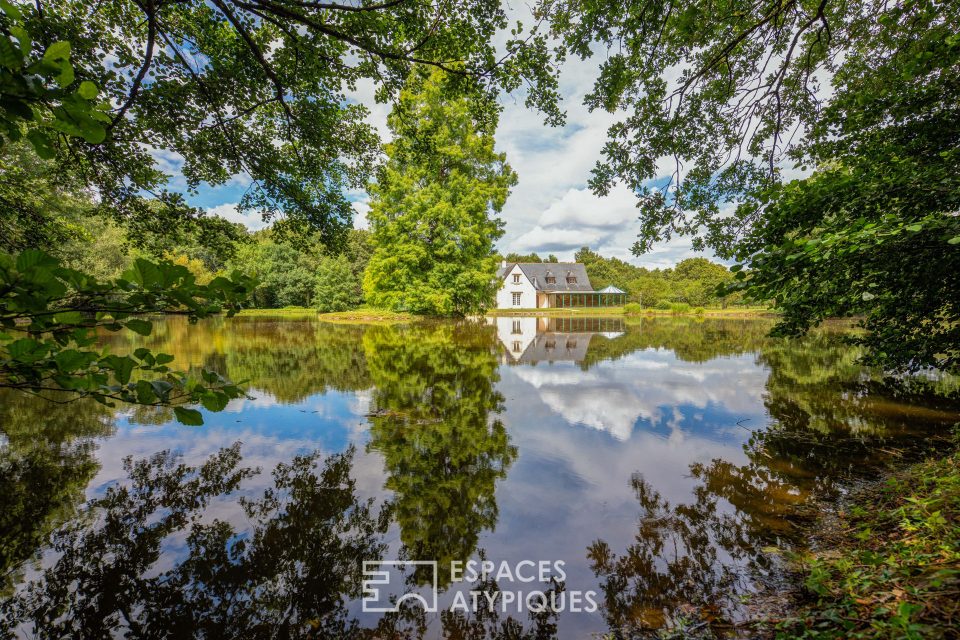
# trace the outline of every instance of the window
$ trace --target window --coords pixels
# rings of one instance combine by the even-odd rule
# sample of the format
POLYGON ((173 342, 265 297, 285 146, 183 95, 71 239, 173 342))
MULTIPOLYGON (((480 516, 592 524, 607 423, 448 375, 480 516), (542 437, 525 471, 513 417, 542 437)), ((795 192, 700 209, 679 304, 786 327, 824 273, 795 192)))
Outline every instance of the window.
POLYGON ((520 279, 521 277, 519 273, 515 274, 513 274, 513 283, 518 284, 520 283, 520 279))
POLYGON ((577 280, 576 276, 567 276, 566 280, 568 284, 576 284, 577 280))
POLYGON ((556 282, 556 277, 551 275, 547 275, 545 279, 547 284, 555 284, 556 282))
POLYGON ((572 350, 577 348, 577 340, 573 339, 568 339, 566 343, 566 349, 568 350, 572 350))
POLYGON ((516 353, 518 353, 522 351, 522 343, 519 341, 514 341, 512 347, 512 351, 516 353))
POLYGON ((522 333, 521 328, 521 321, 519 320, 514 320, 512 323, 512 334, 520 334, 522 333))
POLYGON ((521 302, 521 293, 519 292, 513 292, 512 295, 512 302, 513 306, 520 306, 521 302))

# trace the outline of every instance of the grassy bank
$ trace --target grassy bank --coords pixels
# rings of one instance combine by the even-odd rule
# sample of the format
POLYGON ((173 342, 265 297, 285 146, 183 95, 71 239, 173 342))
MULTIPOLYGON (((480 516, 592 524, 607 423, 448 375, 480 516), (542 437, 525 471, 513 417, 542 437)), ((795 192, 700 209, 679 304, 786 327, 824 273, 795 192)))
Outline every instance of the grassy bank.
POLYGON ((820 549, 801 560, 805 599, 795 614, 777 625, 777 638, 812 638, 828 640, 847 638, 881 639, 906 638, 960 638, 960 454, 956 450, 942 458, 919 463, 853 495, 848 507, 833 519, 823 521, 817 536, 820 549))
POLYGON ((290 317, 314 317, 318 314, 317 310, 303 307, 288 307, 286 308, 258 309, 244 309, 239 311, 237 315, 247 317, 275 317, 279 316, 290 317))
MULTIPOLYGON (((726 309, 712 308, 682 308, 671 310, 648 308, 638 309, 634 305, 595 308, 492 309, 486 312, 487 316, 584 316, 669 317, 685 316, 692 317, 760 317, 774 315, 771 310, 761 307, 731 307, 726 309)), ((329 322, 356 323, 391 322, 410 322, 424 317, 406 313, 366 307, 341 312, 321 313, 314 309, 302 307, 288 307, 269 309, 244 309, 237 315, 248 317, 271 317, 316 318, 329 322)))
POLYGON ((374 323, 392 323, 409 322, 419 318, 415 315, 365 307, 341 312, 321 313, 315 309, 299 307, 289 308, 261 309, 244 309, 237 314, 246 317, 279 317, 302 318, 315 318, 327 322, 349 323, 353 324, 374 323))
POLYGON ((689 308, 667 309, 644 308, 639 309, 632 305, 621 306, 578 308, 496 309, 489 310, 486 315, 494 317, 499 316, 631 316, 639 317, 654 316, 674 317, 679 316, 706 317, 758 317, 774 315, 773 311, 764 307, 730 307, 725 309, 715 308, 689 308))
POLYGON ((378 323, 401 323, 413 321, 424 318, 412 314, 372 308, 361 308, 342 312, 322 313, 317 315, 318 319, 327 322, 333 322, 357 324, 378 323))

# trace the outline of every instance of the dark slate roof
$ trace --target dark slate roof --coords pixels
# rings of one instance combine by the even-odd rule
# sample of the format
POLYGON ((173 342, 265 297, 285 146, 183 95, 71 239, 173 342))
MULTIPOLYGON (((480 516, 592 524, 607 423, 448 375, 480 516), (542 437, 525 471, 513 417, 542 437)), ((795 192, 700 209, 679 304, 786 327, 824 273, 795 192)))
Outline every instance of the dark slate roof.
POLYGON ((593 292, 584 264, 577 263, 508 263, 506 267, 498 270, 498 278, 503 279, 512 269, 514 264, 518 264, 525 275, 533 284, 534 288, 539 291, 560 292, 593 292), (567 276, 576 277, 576 283, 567 283, 567 276), (551 275, 555 278, 555 282, 548 284, 546 278, 551 275))

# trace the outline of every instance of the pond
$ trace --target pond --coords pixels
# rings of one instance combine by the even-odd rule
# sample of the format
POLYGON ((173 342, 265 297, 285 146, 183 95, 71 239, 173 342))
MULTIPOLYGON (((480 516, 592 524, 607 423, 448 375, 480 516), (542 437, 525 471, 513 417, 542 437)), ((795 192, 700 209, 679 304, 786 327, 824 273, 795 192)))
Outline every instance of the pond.
POLYGON ((179 425, 168 410, 105 407, 94 402, 61 404, 9 392, 0 397, 0 562, 3 568, 1 628, 28 637, 274 637, 581 638, 610 632, 639 638, 684 618, 708 621, 719 635, 733 630, 781 580, 783 554, 802 545, 811 518, 855 481, 936 442, 960 416, 955 407, 930 392, 893 391, 877 373, 861 368, 839 328, 827 328, 798 341, 768 338, 769 320, 739 319, 503 317, 474 322, 424 322, 393 326, 331 324, 309 319, 240 317, 189 324, 177 318, 158 321, 147 339, 118 334, 103 338, 116 353, 143 345, 176 356, 176 366, 214 369, 247 386, 250 395, 205 418, 202 428, 179 425))

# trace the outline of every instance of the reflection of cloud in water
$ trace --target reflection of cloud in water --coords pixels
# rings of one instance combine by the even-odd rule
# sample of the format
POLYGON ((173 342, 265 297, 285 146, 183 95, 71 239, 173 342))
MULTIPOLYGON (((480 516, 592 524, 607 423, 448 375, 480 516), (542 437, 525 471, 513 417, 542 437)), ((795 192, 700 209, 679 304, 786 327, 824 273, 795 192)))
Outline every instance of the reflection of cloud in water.
MULTIPOLYGON (((364 446, 369 437, 369 425, 365 416, 371 401, 371 392, 344 393, 332 392, 314 395, 294 405, 279 402, 272 394, 253 389, 255 400, 233 400, 225 413, 204 412, 205 426, 188 427, 172 422, 159 426, 140 426, 123 419, 128 414, 121 414, 116 433, 98 443, 97 454, 100 469, 88 488, 88 497, 100 496, 110 484, 127 481, 122 460, 128 456, 138 459, 147 458, 159 451, 168 450, 179 453, 184 464, 198 466, 219 450, 240 441, 243 458, 240 466, 260 469, 261 473, 244 482, 239 493, 248 496, 259 495, 273 484, 271 473, 278 463, 286 463, 298 455, 320 451, 324 456, 342 451, 351 444, 356 446, 354 474, 359 494, 367 497, 380 495, 384 479, 382 458, 376 453, 366 453, 364 446)), ((220 518, 242 529, 246 520, 234 496, 213 502, 205 517, 220 518)))
MULTIPOLYGON (((621 441, 628 439, 638 421, 646 421, 652 428, 663 424, 674 432, 688 428, 712 428, 716 432, 723 432, 730 425, 711 423, 711 418, 719 418, 719 414, 735 414, 741 417, 764 414, 761 394, 768 372, 756 366, 753 355, 719 358, 703 363, 690 363, 679 360, 671 351, 649 349, 636 352, 615 361, 599 363, 586 372, 573 365, 561 363, 540 363, 535 367, 512 367, 504 374, 514 376, 534 389, 540 400, 569 424, 577 424, 604 431, 621 441), (696 417, 683 415, 680 407, 697 408, 696 417)), ((511 396, 519 395, 512 388, 511 396)))
POLYGON ((607 432, 619 440, 627 440, 630 436, 637 420, 643 418, 656 425, 659 412, 655 409, 651 412, 648 408, 636 405, 633 394, 627 389, 619 388, 584 391, 561 387, 541 388, 540 399, 571 424, 579 424, 607 432))

